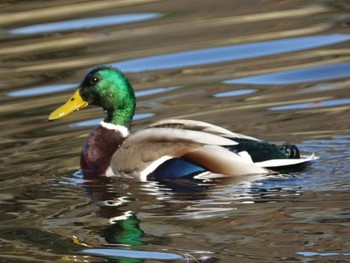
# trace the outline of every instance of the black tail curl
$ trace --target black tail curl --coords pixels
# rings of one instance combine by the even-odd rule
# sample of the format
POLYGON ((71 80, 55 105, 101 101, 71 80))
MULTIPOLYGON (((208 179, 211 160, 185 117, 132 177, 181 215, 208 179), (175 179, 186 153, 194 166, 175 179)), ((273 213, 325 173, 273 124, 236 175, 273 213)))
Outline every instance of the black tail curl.
POLYGON ((280 151, 284 153, 289 159, 299 159, 300 157, 300 152, 296 145, 289 145, 285 144, 287 145, 283 145, 280 147, 280 151))

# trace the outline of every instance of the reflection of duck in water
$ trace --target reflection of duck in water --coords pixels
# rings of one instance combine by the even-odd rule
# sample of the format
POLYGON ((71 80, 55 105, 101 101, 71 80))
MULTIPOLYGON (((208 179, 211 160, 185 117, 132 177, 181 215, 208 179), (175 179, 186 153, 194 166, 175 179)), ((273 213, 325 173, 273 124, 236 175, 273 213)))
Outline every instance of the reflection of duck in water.
POLYGON ((114 218, 113 224, 110 226, 102 230, 101 235, 108 243, 113 244, 120 244, 134 246, 139 246, 146 245, 147 243, 138 239, 142 238, 144 236, 144 232, 140 229, 140 220, 136 216, 136 214, 130 211, 128 211, 118 218, 114 218))
MULTIPOLYGON (((86 181, 83 185, 85 192, 90 198, 94 204, 98 206, 97 216, 108 219, 110 224, 99 230, 100 236, 104 238, 107 243, 112 246, 94 247, 84 243, 77 237, 73 238, 74 243, 84 247, 80 252, 87 255, 96 255, 106 257, 110 262, 127 263, 140 263, 147 259, 155 259, 159 260, 166 259, 181 259, 185 258, 181 255, 173 253, 153 251, 147 247, 148 243, 142 239, 145 235, 140 226, 140 221, 137 217, 136 213, 125 209, 128 203, 133 202, 133 198, 111 190, 111 181, 106 178, 96 178, 98 179, 86 181)), ((87 258, 84 258, 87 263, 87 258)))
POLYGON ((295 146, 289 145, 280 147, 264 141, 244 135, 235 133, 214 125, 199 121, 174 119, 161 121, 131 135, 129 131, 135 109, 135 98, 133 89, 126 77, 117 69, 110 67, 99 67, 90 71, 84 79, 75 94, 61 107, 49 115, 50 120, 61 118, 76 110, 82 109, 90 105, 96 105, 102 107, 106 114, 105 119, 91 132, 84 145, 81 158, 81 166, 85 175, 124 176, 138 177, 143 180, 154 178, 158 180, 169 180, 196 176, 202 178, 210 178, 220 176, 232 177, 253 174, 269 174, 271 171, 304 164, 316 158, 312 155, 306 158, 300 157, 299 151, 295 146))
POLYGON ((115 191, 111 191, 111 181, 107 178, 96 178, 98 179, 86 181, 83 185, 86 194, 94 204, 98 206, 98 209, 95 214, 99 217, 108 219, 110 225, 101 231, 101 236, 104 237, 107 242, 111 244, 115 244, 135 246, 146 245, 146 243, 137 239, 144 237, 144 234, 139 225, 140 222, 134 212, 123 209, 127 204, 133 201, 133 198, 129 197, 115 191))
MULTIPOLYGON (((160 260, 168 260, 170 259, 177 260, 185 258, 179 254, 171 253, 137 249, 138 246, 146 246, 147 243, 139 240, 144 234, 139 225, 140 222, 134 213, 129 213, 128 215, 124 215, 124 218, 120 218, 114 223, 101 231, 101 236, 110 244, 120 245, 123 247, 113 247, 93 248, 91 247, 81 250, 82 253, 92 255, 97 255, 105 257, 109 259, 109 262, 122 263, 141 263, 145 260, 153 260, 151 259, 160 260), (130 248, 123 248, 128 247, 130 248)), ((84 246, 88 246, 85 243, 84 246)))

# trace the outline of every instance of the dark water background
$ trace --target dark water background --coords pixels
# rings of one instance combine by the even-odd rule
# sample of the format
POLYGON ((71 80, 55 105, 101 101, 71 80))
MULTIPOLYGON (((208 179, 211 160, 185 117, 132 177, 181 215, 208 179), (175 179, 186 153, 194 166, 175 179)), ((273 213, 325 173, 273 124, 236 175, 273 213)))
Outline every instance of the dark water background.
POLYGON ((190 0, 165 1, 157 0, 104 0, 100 1, 72 0, 30 1, 2 0, 0 7, 0 262, 304 262, 350 262, 350 88, 350 2, 346 0, 249 0, 190 0), (153 182, 140 182, 129 180, 84 181, 78 170, 81 146, 90 129, 102 119, 101 109, 93 108, 76 113, 61 121, 47 122, 48 114, 67 99, 88 69, 101 64, 111 64, 123 70, 133 83, 139 101, 133 129, 138 129, 154 121, 169 117, 190 118, 209 122, 243 133, 275 142, 295 143, 306 153, 316 152, 320 159, 303 171, 276 178, 263 178, 249 182, 221 182, 181 191, 153 182))

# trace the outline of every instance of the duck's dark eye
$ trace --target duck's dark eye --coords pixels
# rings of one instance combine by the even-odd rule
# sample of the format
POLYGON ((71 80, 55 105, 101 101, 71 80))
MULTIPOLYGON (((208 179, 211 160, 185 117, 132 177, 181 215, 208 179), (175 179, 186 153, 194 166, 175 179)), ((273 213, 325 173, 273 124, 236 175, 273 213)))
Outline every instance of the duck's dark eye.
POLYGON ((99 82, 99 79, 97 77, 93 77, 90 79, 90 83, 93 84, 95 84, 99 82))

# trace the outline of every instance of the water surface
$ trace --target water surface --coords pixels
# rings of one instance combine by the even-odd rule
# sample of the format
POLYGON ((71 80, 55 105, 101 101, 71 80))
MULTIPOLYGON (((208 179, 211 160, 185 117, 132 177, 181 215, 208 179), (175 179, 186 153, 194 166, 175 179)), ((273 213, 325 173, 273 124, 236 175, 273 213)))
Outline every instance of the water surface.
POLYGON ((341 262, 350 260, 349 228, 350 152, 350 118, 349 5, 344 1, 253 1, 165 1, 156 0, 102 1, 4 1, 0 7, 0 101, 0 182, 0 262, 288 262, 341 262), (102 64, 110 64, 118 67, 126 73, 135 88, 138 103, 133 129, 137 130, 150 123, 167 117, 190 118, 213 123, 235 131, 278 143, 287 142, 297 144, 304 154, 315 153, 321 158, 303 170, 274 177, 256 177, 243 180, 219 180, 199 183, 167 184, 121 179, 85 180, 79 171, 79 157, 82 144, 90 129, 103 118, 102 110, 92 107, 55 122, 46 121, 50 112, 69 98, 89 68, 102 64))

